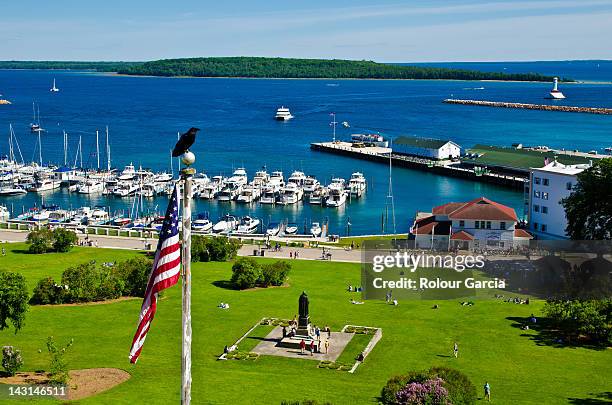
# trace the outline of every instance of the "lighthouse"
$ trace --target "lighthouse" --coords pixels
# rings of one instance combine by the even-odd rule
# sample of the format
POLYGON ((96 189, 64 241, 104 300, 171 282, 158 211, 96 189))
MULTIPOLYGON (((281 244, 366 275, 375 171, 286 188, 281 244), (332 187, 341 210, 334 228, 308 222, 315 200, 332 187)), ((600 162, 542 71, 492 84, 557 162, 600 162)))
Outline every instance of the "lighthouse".
POLYGON ((550 92, 548 97, 546 98, 555 99, 565 99, 565 97, 562 92, 558 90, 558 78, 554 76, 553 81, 553 88, 550 92))

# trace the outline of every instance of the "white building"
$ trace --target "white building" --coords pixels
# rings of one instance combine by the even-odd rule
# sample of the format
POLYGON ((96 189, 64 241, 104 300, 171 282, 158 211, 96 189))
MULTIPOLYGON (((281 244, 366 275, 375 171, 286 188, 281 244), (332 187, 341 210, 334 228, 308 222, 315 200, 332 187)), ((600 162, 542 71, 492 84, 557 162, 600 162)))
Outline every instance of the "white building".
POLYGON ((590 166, 588 164, 574 165, 565 165, 555 160, 541 168, 531 168, 530 173, 529 212, 529 229, 536 235, 545 239, 567 238, 566 230, 567 220, 564 208, 561 204, 561 200, 569 196, 577 182, 577 175, 590 166))
POLYGON ((441 160, 460 157, 461 153, 461 147, 455 143, 449 140, 443 140, 403 136, 395 139, 392 146, 393 152, 398 153, 441 160))
POLYGON ((517 228, 518 219, 514 209, 483 197, 467 202, 453 202, 432 208, 432 213, 418 213, 410 232, 414 235, 416 248, 429 249, 444 250, 451 248, 465 249, 469 250, 479 248, 498 248, 507 249, 527 245, 532 237, 527 231, 517 228))

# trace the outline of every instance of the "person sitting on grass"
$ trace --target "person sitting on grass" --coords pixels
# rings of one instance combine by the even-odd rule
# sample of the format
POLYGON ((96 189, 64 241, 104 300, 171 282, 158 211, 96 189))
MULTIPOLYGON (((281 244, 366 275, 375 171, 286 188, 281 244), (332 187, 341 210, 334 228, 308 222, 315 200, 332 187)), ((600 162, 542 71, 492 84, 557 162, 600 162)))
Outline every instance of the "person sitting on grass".
POLYGON ((364 302, 358 301, 353 300, 355 299, 351 299, 351 304, 355 304, 357 305, 364 304, 364 302))
POLYGON ((397 299, 393 299, 392 303, 394 307, 395 306, 398 306, 398 302, 397 299))

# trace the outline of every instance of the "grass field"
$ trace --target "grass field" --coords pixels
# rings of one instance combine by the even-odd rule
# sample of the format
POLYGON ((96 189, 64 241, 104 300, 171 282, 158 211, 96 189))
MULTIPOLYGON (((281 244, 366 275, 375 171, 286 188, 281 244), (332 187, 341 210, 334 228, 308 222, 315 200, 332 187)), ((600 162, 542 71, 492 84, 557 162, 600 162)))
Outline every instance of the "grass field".
MULTIPOLYGON (((612 350, 595 350, 583 348, 558 348, 538 344, 536 331, 521 331, 511 318, 540 314, 542 303, 533 300, 531 305, 515 305, 496 300, 479 300, 474 307, 460 306, 457 301, 438 301, 440 308, 433 311, 431 301, 403 301, 396 307, 373 301, 351 306, 349 299, 355 296, 345 290, 347 284, 359 285, 360 268, 358 264, 294 260, 288 287, 242 291, 223 289, 218 282, 230 279, 231 263, 196 263, 193 267, 193 403, 232 404, 279 404, 283 400, 315 399, 340 404, 372 404, 388 378, 406 371, 440 365, 454 367, 466 373, 478 388, 480 396, 485 380, 491 384, 494 404, 556 404, 582 401, 612 390, 612 350), (312 322, 338 330, 346 324, 365 325, 383 328, 383 337, 355 374, 318 368, 315 361, 263 356, 255 361, 216 361, 224 345, 233 343, 262 317, 292 318, 297 311, 297 299, 303 289, 309 293, 312 322), (453 341, 459 342, 459 359, 452 357, 453 341), (231 303, 229 311, 215 308, 220 301, 231 303)), ((31 307, 24 327, 16 336, 11 329, 0 332, 0 345, 12 344, 22 349, 26 370, 44 369, 47 365, 44 344, 50 334, 61 344, 74 338, 74 345, 66 357, 71 368, 114 367, 126 369, 133 377, 114 389, 79 402, 85 404, 133 403, 175 403, 179 402, 181 333, 180 316, 181 305, 180 288, 174 286, 164 295, 138 365, 129 364, 127 357, 141 302, 132 300, 100 305, 47 307, 31 307)), ((27 275, 30 290, 38 279, 48 274, 58 278, 64 268, 71 264, 94 259, 100 261, 118 260, 139 253, 126 251, 78 248, 66 255, 52 254, 38 256, 16 253, 25 245, 15 244, 8 247, 8 255, 2 258, 1 270, 17 271, 27 275)), ((239 350, 249 350, 256 342, 246 340, 239 350)), ((341 354, 342 361, 349 361, 353 353, 341 354)), ((265 335, 267 328, 258 328, 254 332, 265 335)))
POLYGON ((558 161, 564 164, 580 164, 589 163, 589 159, 582 157, 573 156, 557 155, 553 152, 543 152, 527 150, 520 150, 516 149, 482 145, 476 145, 466 151, 470 153, 484 154, 481 157, 473 160, 465 160, 468 162, 483 165, 493 165, 526 169, 534 167, 540 167, 544 166, 544 159, 547 158, 552 161, 556 155, 558 161))

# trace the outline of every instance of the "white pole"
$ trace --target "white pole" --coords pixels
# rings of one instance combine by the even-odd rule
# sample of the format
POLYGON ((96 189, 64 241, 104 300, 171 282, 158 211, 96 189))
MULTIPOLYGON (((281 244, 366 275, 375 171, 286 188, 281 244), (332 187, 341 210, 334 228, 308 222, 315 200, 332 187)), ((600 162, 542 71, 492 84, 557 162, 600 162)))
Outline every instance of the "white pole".
POLYGON ((182 356, 181 369, 182 373, 181 400, 181 404, 186 405, 190 405, 191 395, 191 347, 192 339, 191 316, 191 272, 190 268, 191 260, 191 200, 192 178, 195 170, 188 167, 181 172, 181 176, 183 180, 183 196, 182 200, 183 212, 182 222, 183 224, 182 263, 182 276, 183 280, 182 301, 182 356))
POLYGON ((66 168, 67 164, 67 135, 64 129, 63 133, 64 139, 64 165, 66 168))
POLYGON ((98 171, 100 170, 100 166, 99 149, 99 132, 100 131, 96 130, 96 151, 97 163, 97 167, 98 171))
POLYGON ((80 162, 80 166, 81 170, 83 168, 82 153, 82 138, 83 137, 79 136, 79 150, 80 162))
POLYGON ((111 157, 110 152, 109 137, 109 133, 108 126, 106 126, 106 144, 107 164, 107 170, 110 174, 111 166, 111 157))

